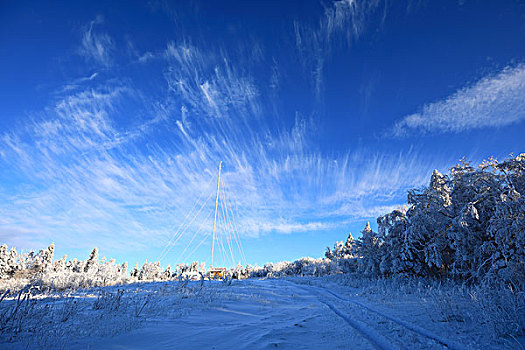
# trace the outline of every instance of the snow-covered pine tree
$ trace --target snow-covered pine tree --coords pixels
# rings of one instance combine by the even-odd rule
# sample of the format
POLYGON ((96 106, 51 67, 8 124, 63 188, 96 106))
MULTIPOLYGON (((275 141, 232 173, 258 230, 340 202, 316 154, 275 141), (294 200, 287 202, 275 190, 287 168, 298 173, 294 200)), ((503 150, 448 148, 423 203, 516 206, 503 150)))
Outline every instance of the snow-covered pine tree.
POLYGON ((147 258, 142 266, 137 276, 138 280, 147 280, 148 278, 148 269, 149 271, 148 265, 147 258))
POLYGON ((521 195, 521 197, 525 196, 525 153, 523 153, 518 156, 511 158, 507 159, 500 163, 496 163, 495 166, 502 174, 504 184, 507 190, 508 195, 511 196, 510 192, 514 191, 521 195))
POLYGON ((326 247, 325 256, 328 259, 333 260, 335 256, 334 255, 331 250, 330 247, 326 247))
POLYGON ((31 266, 33 273, 42 273, 53 266, 53 260, 55 247, 53 242, 46 249, 40 250, 35 259, 32 266, 31 266))
POLYGON ((356 260, 358 253, 357 245, 351 233, 350 232, 345 243, 341 241, 336 242, 334 245, 333 251, 328 247, 326 248, 325 257, 333 262, 330 266, 326 265, 327 266, 320 267, 320 269, 327 270, 333 269, 334 271, 345 272, 356 272, 356 260))
POLYGON ((138 266, 138 262, 137 261, 133 268, 130 272, 130 277, 135 279, 139 279, 138 278, 140 271, 138 266))
POLYGON ((125 262, 121 264, 119 268, 119 274, 121 278, 125 278, 127 274, 128 264, 128 262, 125 262))
POLYGON ((487 232, 489 238, 482 246, 484 257, 489 256, 482 263, 479 270, 488 272, 490 276, 511 284, 516 288, 525 289, 525 153, 513 158, 508 159, 501 163, 493 159, 481 165, 489 167, 500 174, 502 185, 502 192, 494 212, 488 223, 487 232))
POLYGON ((334 257, 338 259, 343 257, 344 253, 344 249, 345 245, 344 245, 343 241, 338 241, 334 244, 333 253, 334 257))
POLYGON ((19 271, 21 271, 21 267, 19 263, 19 255, 14 247, 12 247, 7 254, 6 262, 7 270, 7 277, 12 277, 19 271))
POLYGON ((403 240, 403 246, 401 252, 401 256, 407 271, 423 276, 438 275, 446 272, 451 262, 452 254, 448 237, 452 219, 450 212, 451 200, 447 177, 434 170, 428 187, 410 190, 408 194, 409 209, 407 213, 407 225, 403 240))
POLYGON ((53 271, 56 272, 61 272, 67 269, 66 268, 67 255, 64 255, 61 259, 57 260, 53 265, 53 271))
POLYGON ((172 278, 172 274, 170 264, 168 264, 166 268, 162 274, 162 280, 166 280, 166 281, 171 279, 172 278))
POLYGON ((489 258, 482 262, 480 269, 485 270, 493 276, 499 279, 510 283, 517 289, 525 289, 525 199, 519 198, 516 200, 504 200, 496 209, 495 214, 491 219, 488 226, 487 232, 491 239, 482 248, 489 258))
POLYGON ((351 233, 349 233, 346 241, 344 245, 342 253, 343 253, 343 258, 347 259, 351 258, 355 258, 357 255, 357 248, 356 243, 351 233))
POLYGON ((454 218, 450 232, 450 240, 454 250, 454 261, 451 271, 452 275, 466 279, 478 279, 486 273, 487 269, 483 268, 484 262, 490 257, 490 253, 486 252, 484 248, 490 240, 487 230, 488 223, 500 201, 502 190, 501 176, 494 171, 487 171, 486 165, 482 164, 478 170, 472 167, 463 160, 451 169, 452 204, 451 209, 454 218))
POLYGON ((89 258, 86 261, 84 265, 83 271, 86 273, 90 272, 92 273, 96 272, 97 269, 98 271, 98 249, 99 248, 95 247, 94 248, 90 254, 89 258))
POLYGON ((406 213, 408 208, 405 205, 405 207, 395 210, 388 214, 378 217, 377 219, 379 235, 384 241, 384 247, 380 265, 380 272, 384 275, 389 275, 407 272, 407 267, 402 256, 403 242, 404 234, 406 230, 406 213))
POLYGON ((84 268, 84 264, 82 261, 78 261, 75 257, 72 261, 68 261, 66 264, 66 268, 71 271, 77 273, 82 273, 84 268))
POLYGON ((104 286, 112 284, 120 279, 120 266, 116 264, 115 259, 111 259, 108 262, 104 256, 98 263, 98 267, 96 271, 93 276, 94 284, 104 286))
POLYGON ((190 265, 189 271, 194 273, 198 272, 198 268, 199 264, 197 261, 193 261, 190 265))
POLYGON ((0 246, 0 279, 7 278, 9 277, 9 274, 10 268, 8 264, 8 245, 4 244, 0 246))
POLYGON ((154 263, 148 263, 147 260, 146 260, 139 273, 138 278, 140 280, 157 280, 161 278, 162 276, 162 271, 160 266, 160 262, 158 261, 154 263))
POLYGON ((377 233, 372 230, 368 221, 366 225, 361 233, 361 237, 357 240, 357 249, 358 253, 361 258, 358 263, 359 272, 369 275, 379 275, 379 266, 382 256, 382 240, 377 233))

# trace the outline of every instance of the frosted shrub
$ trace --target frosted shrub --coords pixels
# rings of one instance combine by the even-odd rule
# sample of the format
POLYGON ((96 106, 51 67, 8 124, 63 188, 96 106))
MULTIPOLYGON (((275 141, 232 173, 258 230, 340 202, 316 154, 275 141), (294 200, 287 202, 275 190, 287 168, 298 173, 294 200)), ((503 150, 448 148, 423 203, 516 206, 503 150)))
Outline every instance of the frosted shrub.
POLYGON ((24 288, 18 292, 14 301, 8 304, 6 303, 5 298, 9 293, 5 291, 0 301, 0 331, 3 333, 12 335, 12 337, 23 331, 28 323, 38 322, 40 319, 35 311, 35 305, 36 301, 32 299, 32 288, 24 288))
POLYGON ((118 288, 117 292, 113 293, 105 291, 100 291, 98 296, 93 306, 94 310, 102 310, 102 309, 110 311, 117 311, 121 305, 122 301, 122 298, 124 294, 124 290, 118 288))
POLYGON ((486 324, 490 325, 496 337, 512 337, 525 336, 525 294, 522 292, 514 292, 508 288, 495 288, 492 286, 481 285, 475 287, 471 293, 472 298, 477 304, 479 311, 476 315, 481 318, 486 324))

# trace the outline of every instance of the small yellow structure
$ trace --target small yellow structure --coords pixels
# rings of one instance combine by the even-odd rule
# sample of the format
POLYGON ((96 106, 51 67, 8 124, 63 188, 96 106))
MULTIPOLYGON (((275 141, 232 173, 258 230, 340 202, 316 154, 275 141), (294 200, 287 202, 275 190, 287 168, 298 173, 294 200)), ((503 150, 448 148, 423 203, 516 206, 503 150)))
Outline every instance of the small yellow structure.
POLYGON ((208 272, 208 277, 211 279, 217 279, 215 278, 223 279, 225 276, 226 268, 222 267, 217 267, 215 268, 211 267, 208 272))

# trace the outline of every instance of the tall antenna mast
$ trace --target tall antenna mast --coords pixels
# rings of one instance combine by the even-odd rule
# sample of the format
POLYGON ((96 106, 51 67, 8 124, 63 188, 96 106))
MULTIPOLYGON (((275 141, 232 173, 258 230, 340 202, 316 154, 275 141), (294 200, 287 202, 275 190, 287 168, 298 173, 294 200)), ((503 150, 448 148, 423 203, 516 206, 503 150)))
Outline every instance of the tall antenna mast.
POLYGON ((217 214, 218 202, 219 191, 220 177, 221 171, 222 161, 220 161, 219 166, 218 178, 217 183, 217 191, 216 196, 215 211, 213 228, 212 243, 211 262, 210 268, 214 267, 213 266, 214 246, 215 237, 216 225, 217 214))

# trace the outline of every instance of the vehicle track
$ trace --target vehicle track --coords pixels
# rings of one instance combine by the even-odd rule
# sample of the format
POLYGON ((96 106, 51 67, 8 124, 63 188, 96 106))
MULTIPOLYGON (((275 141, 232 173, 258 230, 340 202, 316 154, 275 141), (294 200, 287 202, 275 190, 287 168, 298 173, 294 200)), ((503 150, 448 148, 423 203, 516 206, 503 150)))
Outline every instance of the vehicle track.
POLYGON ((365 304, 356 300, 346 298, 326 288, 318 286, 300 284, 288 281, 305 291, 313 295, 323 304, 330 308, 336 314, 343 319, 353 328, 359 332, 375 347, 379 349, 391 349, 396 348, 391 341, 386 338, 375 331, 372 326, 357 320, 348 315, 348 313, 342 311, 331 303, 325 300, 326 297, 333 297, 345 303, 357 306, 361 309, 380 316, 401 327, 417 335, 431 340, 439 344, 448 349, 459 350, 465 349, 464 347, 450 340, 435 334, 423 328, 378 310, 371 306, 365 304))
POLYGON ((388 340, 378 333, 374 331, 371 327, 369 327, 365 324, 354 319, 345 314, 335 307, 334 305, 322 300, 318 298, 318 300, 329 308, 336 314, 348 323, 352 327, 362 334, 372 345, 379 349, 384 350, 397 349, 397 347, 394 347, 388 340))

